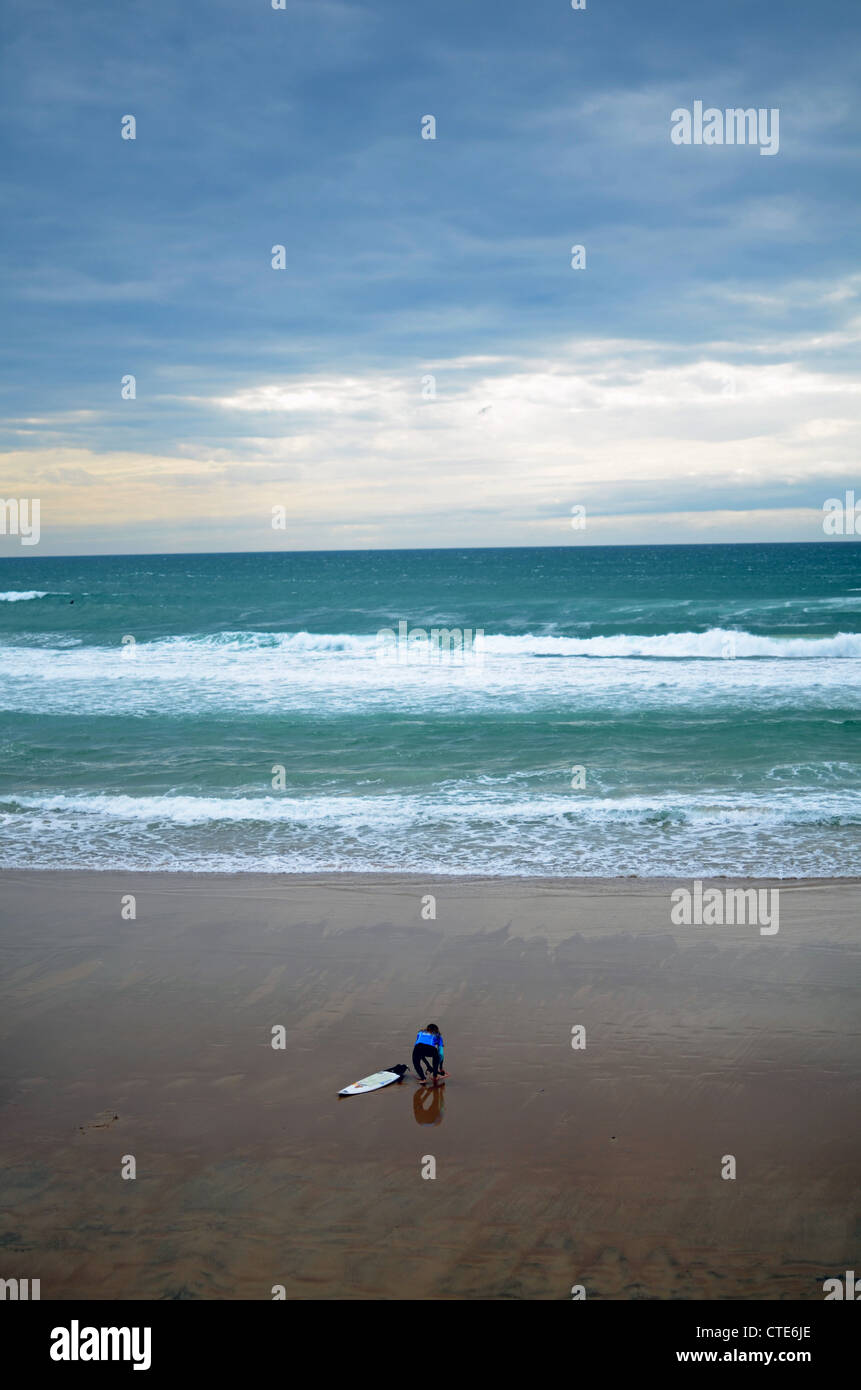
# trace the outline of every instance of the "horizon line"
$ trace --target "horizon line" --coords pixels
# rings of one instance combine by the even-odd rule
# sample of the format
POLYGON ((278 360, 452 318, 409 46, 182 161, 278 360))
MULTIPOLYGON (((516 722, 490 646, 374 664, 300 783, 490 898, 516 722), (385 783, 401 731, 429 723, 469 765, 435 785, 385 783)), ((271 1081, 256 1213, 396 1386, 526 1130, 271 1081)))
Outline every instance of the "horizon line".
POLYGON ((264 556, 410 553, 423 553, 528 550, 597 550, 662 549, 810 546, 861 543, 861 537, 847 535, 818 538, 814 540, 710 541, 613 543, 600 544, 472 546, 351 547, 286 550, 145 551, 76 553, 35 555, 31 552, 14 555, 0 555, 0 561, 53 559, 191 558, 195 557, 260 555, 264 556))

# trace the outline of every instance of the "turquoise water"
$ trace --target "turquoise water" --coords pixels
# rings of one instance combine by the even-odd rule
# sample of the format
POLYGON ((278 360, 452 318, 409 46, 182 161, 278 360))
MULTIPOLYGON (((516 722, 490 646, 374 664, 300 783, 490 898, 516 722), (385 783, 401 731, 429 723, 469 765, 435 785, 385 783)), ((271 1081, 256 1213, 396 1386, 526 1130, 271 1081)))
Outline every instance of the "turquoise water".
POLYGON ((308 870, 414 870, 450 873, 819 875, 858 873, 861 817, 861 545, 823 544, 352 552, 0 560, 0 864, 15 866, 308 870), (403 622, 413 628, 480 628, 479 646, 461 653, 401 647, 399 660, 382 659, 376 633, 403 622))

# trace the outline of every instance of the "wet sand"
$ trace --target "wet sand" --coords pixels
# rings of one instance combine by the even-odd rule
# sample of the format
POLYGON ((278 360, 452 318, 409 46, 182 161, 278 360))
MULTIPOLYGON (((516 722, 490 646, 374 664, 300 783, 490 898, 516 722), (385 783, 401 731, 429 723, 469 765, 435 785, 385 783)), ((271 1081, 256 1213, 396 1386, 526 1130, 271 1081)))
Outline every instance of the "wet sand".
POLYGON ((653 881, 555 881, 7 872, 1 875, 0 1277, 39 1278, 43 1299, 272 1298, 276 1284, 292 1299, 567 1299, 576 1283, 593 1299, 822 1299, 822 1280, 857 1267, 860 881, 780 884, 780 930, 762 937, 755 927, 676 927, 669 922, 670 884, 653 881), (445 1032, 449 1083, 421 1092, 412 1078, 373 1095, 337 1100, 340 1086, 409 1057, 416 1029, 433 1019, 445 1032), (436 921, 421 920, 421 898, 436 895, 436 921), (136 897, 136 920, 122 920, 122 897, 136 897), (736 1180, 720 1177, 725 1154, 737 1160, 736 1180), (586 1029, 585 1050, 570 1046, 576 1025, 586 1029), (286 1048, 270 1046, 277 1025, 286 1028, 286 1048), (136 1160, 136 1179, 120 1176, 128 1155, 136 1160), (421 1177, 433 1157, 437 1177, 421 1177))

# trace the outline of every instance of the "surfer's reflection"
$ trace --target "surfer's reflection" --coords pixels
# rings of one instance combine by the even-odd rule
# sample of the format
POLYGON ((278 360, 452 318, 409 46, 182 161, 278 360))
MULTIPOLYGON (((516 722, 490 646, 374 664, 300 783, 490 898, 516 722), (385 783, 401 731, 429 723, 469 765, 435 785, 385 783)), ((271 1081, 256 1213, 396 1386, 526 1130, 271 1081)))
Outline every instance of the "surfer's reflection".
POLYGON ((421 1125, 437 1125, 441 1123, 443 1116, 445 1087, 441 1085, 419 1086, 414 1093, 413 1101, 414 1115, 416 1122, 421 1125))

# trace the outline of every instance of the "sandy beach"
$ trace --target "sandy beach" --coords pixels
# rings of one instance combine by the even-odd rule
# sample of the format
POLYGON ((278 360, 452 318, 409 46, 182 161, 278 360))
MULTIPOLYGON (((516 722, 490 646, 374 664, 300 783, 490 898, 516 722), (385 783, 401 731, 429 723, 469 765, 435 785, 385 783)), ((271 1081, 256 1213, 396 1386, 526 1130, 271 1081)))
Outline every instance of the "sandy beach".
POLYGON ((42 1299, 270 1299, 275 1285, 296 1299, 567 1299, 577 1283, 599 1299, 822 1299, 822 1279, 857 1266, 858 922, 861 886, 857 880, 781 883, 779 933, 764 937, 752 926, 671 926, 668 882, 306 877, 7 872, 2 877, 2 1243, 6 1277, 40 1278, 42 1299), (338 1101, 338 1088, 376 1069, 409 1060, 415 1030, 434 1018, 445 1031, 449 1082, 422 1092, 412 1078, 373 1095, 338 1101), (436 920, 421 920, 422 898, 436 897, 436 920), (726 1154, 736 1159, 736 1179, 720 1177, 726 1154), (279 1024, 287 1031, 283 1050, 270 1045, 279 1024), (585 1049, 570 1045, 577 1026, 585 1028, 585 1049), (122 916, 128 894, 135 897, 135 920, 122 916), (437 1177, 421 1177, 433 1157, 437 1177))

